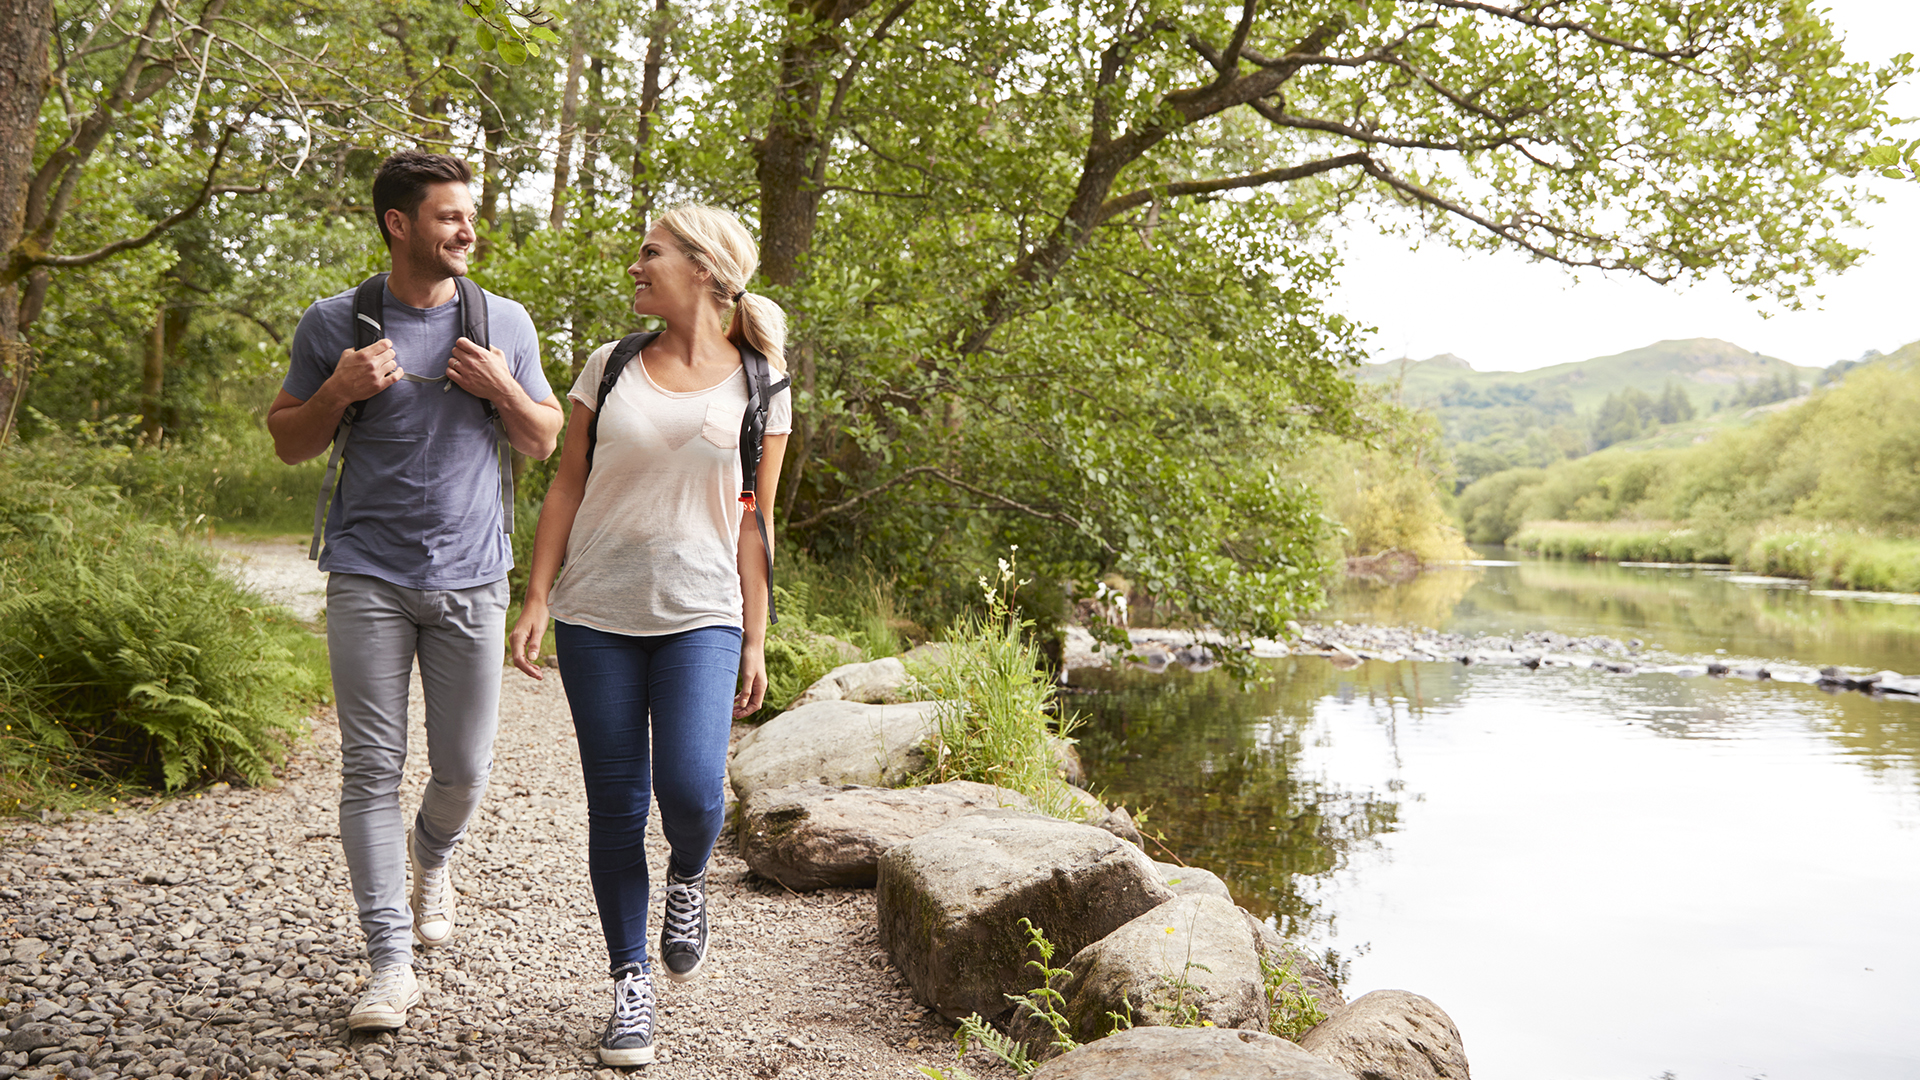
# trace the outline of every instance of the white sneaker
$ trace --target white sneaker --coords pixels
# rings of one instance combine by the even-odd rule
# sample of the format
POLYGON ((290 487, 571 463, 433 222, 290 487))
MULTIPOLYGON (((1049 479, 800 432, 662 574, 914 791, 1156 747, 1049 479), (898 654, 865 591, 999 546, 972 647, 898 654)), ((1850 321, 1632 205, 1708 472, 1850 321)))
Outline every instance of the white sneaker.
POLYGON ((422 996, 415 974, 410 964, 402 963, 382 967, 375 972, 347 1018, 349 1030, 395 1030, 404 1026, 407 1010, 421 1002, 422 996))
POLYGON ((453 892, 450 882, 450 860, 435 868, 423 868, 418 859, 413 836, 410 830, 406 842, 412 873, 410 904, 413 924, 412 931, 414 939, 423 946, 443 944, 452 937, 455 929, 453 892))

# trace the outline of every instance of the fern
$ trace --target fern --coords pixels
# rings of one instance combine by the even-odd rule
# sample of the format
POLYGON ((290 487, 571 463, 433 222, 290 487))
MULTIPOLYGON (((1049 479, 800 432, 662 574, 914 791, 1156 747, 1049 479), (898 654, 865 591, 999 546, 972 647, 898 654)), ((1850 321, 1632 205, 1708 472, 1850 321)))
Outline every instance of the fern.
POLYGON ((41 786, 62 779, 108 778, 173 789, 226 775, 256 783, 266 780, 288 743, 300 733, 300 704, 324 691, 324 675, 294 660, 306 631, 220 574, 205 547, 131 513, 112 490, 77 488, 0 473, 0 624, 8 628, 0 649, 0 712, 6 719, 0 766, 41 786))

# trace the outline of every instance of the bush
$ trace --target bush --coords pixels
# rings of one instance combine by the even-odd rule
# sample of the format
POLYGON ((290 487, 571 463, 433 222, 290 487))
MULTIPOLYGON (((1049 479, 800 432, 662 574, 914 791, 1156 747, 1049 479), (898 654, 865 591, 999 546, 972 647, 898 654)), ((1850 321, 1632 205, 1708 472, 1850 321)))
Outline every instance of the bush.
POLYGON ((270 434, 256 425, 244 425, 224 432, 206 431, 193 443, 171 443, 158 448, 139 448, 91 439, 87 428, 49 434, 9 449, 9 468, 15 475, 78 488, 113 488, 123 496, 124 507, 154 521, 184 528, 217 525, 248 532, 305 534, 311 530, 312 513, 324 471, 324 457, 290 467, 276 458, 270 434))
POLYGON ((799 694, 840 664, 892 655, 899 652, 889 587, 872 581, 863 587, 848 587, 849 577, 831 573, 798 551, 784 556, 776 569, 775 596, 779 621, 769 627, 765 648, 769 684, 763 708, 747 720, 751 723, 760 723, 784 711, 799 694))
MULTIPOLYGON (((1075 803, 1060 775, 1054 748, 1054 685, 1041 669, 1037 647, 1022 635, 1031 626, 1012 615, 1017 584, 1015 564, 1002 560, 998 583, 978 579, 987 605, 984 613, 962 614, 951 624, 936 659, 915 666, 911 673, 940 701, 937 730, 929 748, 932 762, 922 784, 966 779, 995 785, 1028 794, 1042 811, 1063 818, 1075 817, 1075 803)), ((1058 736, 1068 736, 1075 724, 1069 717, 1058 722, 1058 736)))
POLYGON ((99 779, 172 789, 225 777, 260 784, 299 733, 303 701, 324 693, 326 683, 316 639, 284 612, 268 607, 218 572, 213 555, 178 532, 131 515, 125 499, 110 488, 68 486, 27 477, 0 461, 0 620, 8 629, 0 648, 0 703, 7 739, 0 748, 14 803, 49 786, 99 779))

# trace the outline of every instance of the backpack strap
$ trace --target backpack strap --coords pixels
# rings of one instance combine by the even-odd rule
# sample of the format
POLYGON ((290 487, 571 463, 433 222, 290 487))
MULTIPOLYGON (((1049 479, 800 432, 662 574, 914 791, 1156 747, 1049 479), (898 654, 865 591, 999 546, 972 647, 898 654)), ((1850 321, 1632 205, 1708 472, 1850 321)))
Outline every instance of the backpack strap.
MULTIPOLYGON (((360 401, 349 404, 335 433, 324 478, 316 503, 309 560, 317 560, 322 549, 325 524, 332 502, 339 497, 339 469, 352 428, 366 402, 360 401)), ((385 287, 389 274, 382 272, 365 279, 354 291, 354 349, 366 349, 386 336, 383 328, 385 287)), ((484 290, 463 275, 454 279, 460 311, 462 335, 484 348, 490 346, 488 313, 484 290)), ((515 527, 511 448, 504 421, 492 401, 482 400, 486 417, 495 431, 504 531, 511 537, 515 527)), ((443 376, 434 380, 404 372, 405 380, 419 382, 439 382, 447 379, 443 376)), ((452 388, 449 380, 442 390, 452 388)))
MULTIPOLYGON (((348 404, 333 437, 328 463, 316 502, 309 560, 317 560, 322 547, 325 524, 330 506, 338 494, 339 466, 354 423, 362 410, 363 400, 348 404)), ((355 290, 353 326, 355 349, 365 349, 383 339, 384 292, 388 274, 377 273, 364 280, 355 290)))
MULTIPOLYGON (((503 418, 492 401, 483 399, 484 415, 495 431, 504 532, 511 538, 515 530, 515 497, 512 470, 511 446, 503 418)), ((490 348, 488 310, 484 291, 467 276, 454 278, 462 322, 463 336, 484 349, 490 348)))
POLYGON ((757 474, 763 455, 765 431, 773 396, 790 385, 790 378, 784 374, 774 381, 767 358, 751 345, 743 342, 738 346, 742 357, 742 368, 748 384, 748 403, 743 416, 739 444, 742 473, 742 490, 738 499, 754 516, 766 559, 769 624, 777 624, 773 586, 773 557, 765 520, 757 498, 757 474))
POLYGON ((594 409, 588 425, 586 439, 586 465, 590 473, 597 441, 597 426, 606 402, 625 367, 649 344, 660 336, 660 330, 627 335, 617 343, 606 361, 597 389, 594 409))

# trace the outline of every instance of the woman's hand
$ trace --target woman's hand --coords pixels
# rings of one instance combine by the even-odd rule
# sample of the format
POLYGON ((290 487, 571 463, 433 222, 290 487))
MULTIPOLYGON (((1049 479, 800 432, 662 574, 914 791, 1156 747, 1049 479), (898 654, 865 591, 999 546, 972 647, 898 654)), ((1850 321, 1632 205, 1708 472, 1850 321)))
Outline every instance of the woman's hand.
POLYGON ((747 717, 760 709, 764 702, 768 683, 763 643, 743 643, 740 666, 740 689, 734 700, 733 718, 737 720, 747 717))
POLYGON ((544 674, 539 664, 541 648, 548 620, 548 605, 544 599, 529 596, 524 604, 522 613, 510 632, 508 639, 510 658, 515 667, 536 680, 543 680, 544 674))

